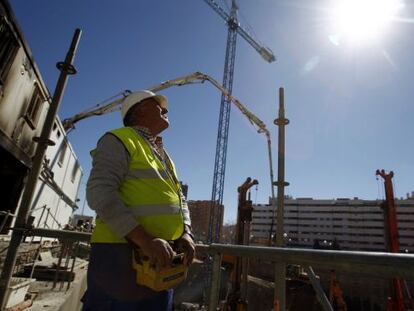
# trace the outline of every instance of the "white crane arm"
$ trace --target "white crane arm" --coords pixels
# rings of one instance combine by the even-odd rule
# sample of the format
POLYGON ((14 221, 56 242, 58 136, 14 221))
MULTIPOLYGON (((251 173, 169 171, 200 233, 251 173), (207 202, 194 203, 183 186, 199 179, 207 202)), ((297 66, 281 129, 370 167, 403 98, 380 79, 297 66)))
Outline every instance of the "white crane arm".
POLYGON ((190 74, 163 82, 157 85, 153 86, 147 89, 155 93, 168 88, 172 86, 180 86, 190 84, 197 82, 202 83, 203 83, 206 79, 207 81, 209 76, 201 72, 195 72, 190 74))
MULTIPOLYGON (((258 128, 258 133, 264 133, 270 136, 265 124, 256 116, 245 107, 241 102, 231 95, 228 90, 224 88, 221 84, 211 77, 201 72, 194 72, 194 73, 163 82, 160 84, 147 88, 155 93, 173 86, 180 86, 190 84, 197 82, 201 83, 208 81, 227 97, 228 101, 234 104, 247 118, 250 122, 258 128)), ((74 128, 75 123, 86 118, 93 116, 102 115, 120 109, 122 102, 133 92, 127 90, 114 96, 115 99, 104 105, 100 104, 91 109, 79 113, 62 121, 63 127, 67 132, 74 128)), ((107 99, 104 103, 109 101, 107 99)))
POLYGON ((68 132, 75 128, 75 123, 88 117, 101 115, 118 110, 120 109, 120 105, 126 97, 133 93, 129 90, 125 90, 109 99, 110 100, 114 98, 116 99, 109 102, 110 103, 105 104, 108 100, 91 108, 81 112, 69 118, 67 118, 62 121, 63 127, 67 133, 68 132), (121 96, 119 95, 123 96, 120 98, 116 98, 121 96))
POLYGON ((227 100, 235 105, 240 111, 243 114, 247 117, 251 124, 252 124, 258 127, 258 132, 261 133, 269 133, 268 128, 267 130, 266 126, 263 121, 262 121, 255 115, 244 106, 240 101, 230 94, 228 90, 226 89, 219 83, 216 80, 209 76, 200 72, 198 72, 200 78, 204 81, 208 81, 214 86, 223 94, 226 96, 227 100))

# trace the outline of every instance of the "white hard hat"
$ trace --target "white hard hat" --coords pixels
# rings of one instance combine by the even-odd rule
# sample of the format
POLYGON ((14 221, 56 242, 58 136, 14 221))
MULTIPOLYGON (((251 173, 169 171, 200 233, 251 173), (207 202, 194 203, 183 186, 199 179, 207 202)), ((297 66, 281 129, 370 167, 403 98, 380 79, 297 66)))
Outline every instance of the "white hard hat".
POLYGON ((148 90, 140 90, 142 91, 137 91, 132 93, 125 98, 122 104, 121 112, 122 118, 123 119, 124 119, 127 113, 132 107, 146 99, 150 98, 154 98, 160 105, 162 108, 167 109, 168 107, 168 101, 166 97, 162 95, 158 95, 148 90))

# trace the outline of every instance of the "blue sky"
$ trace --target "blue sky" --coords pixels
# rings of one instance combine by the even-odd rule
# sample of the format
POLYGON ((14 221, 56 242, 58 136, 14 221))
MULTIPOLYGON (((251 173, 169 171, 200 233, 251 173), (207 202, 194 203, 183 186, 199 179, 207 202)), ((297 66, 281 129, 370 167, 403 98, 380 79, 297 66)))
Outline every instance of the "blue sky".
MULTIPOLYGON (((267 124, 272 133, 274 173, 277 177, 277 129, 273 124, 277 111, 279 86, 285 88, 286 117, 291 120, 286 130, 286 180, 291 182, 285 193, 297 197, 332 198, 340 197, 383 198, 382 182, 375 179, 375 169, 383 169, 395 171, 394 185, 396 197, 400 197, 413 190, 414 117, 413 98, 414 63, 412 57, 414 41, 413 6, 407 1, 398 14, 399 21, 392 22, 374 41, 354 43, 336 40, 330 7, 334 0, 295 1, 239 0, 239 21, 276 54, 277 62, 268 65, 242 38, 238 37, 233 94, 267 124)), ((75 62, 79 74, 70 77, 59 113, 63 119, 86 109, 126 89, 137 90, 195 71, 202 71, 222 82, 227 29, 220 17, 201 0, 163 1, 159 0, 123 1, 63 1, 41 0, 35 1, 11 0, 12 6, 49 90, 53 92, 59 73, 55 68, 55 62, 63 60, 75 29, 79 27, 83 32, 75 62)), ((178 168, 181 179, 189 185, 189 200, 209 200, 211 195, 220 95, 216 89, 207 84, 169 88, 161 93, 170 99, 170 127, 164 135, 165 143, 178 168)), ((226 223, 234 221, 237 213, 237 188, 248 176, 260 180, 258 190, 251 191, 253 202, 267 203, 270 191, 266 140, 232 107, 224 197, 226 223)), ((94 149, 97 139, 106 131, 120 126, 120 114, 114 113, 81 121, 69 135, 85 173, 80 191, 81 207, 84 199, 84 189, 90 168, 89 150, 94 149)), ((231 2, 222 0, 218 3, 225 8, 231 2)), ((92 213, 86 206, 85 213, 92 213)))

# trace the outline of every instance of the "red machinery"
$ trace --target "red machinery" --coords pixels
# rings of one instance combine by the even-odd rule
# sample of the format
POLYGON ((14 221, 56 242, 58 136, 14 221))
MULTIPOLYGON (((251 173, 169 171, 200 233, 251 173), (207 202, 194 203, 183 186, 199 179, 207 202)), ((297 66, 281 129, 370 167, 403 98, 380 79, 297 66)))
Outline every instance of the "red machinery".
MULTIPOLYGON (((398 225, 396 214, 396 208, 394 198, 392 179, 394 175, 393 171, 390 171, 387 175, 384 170, 377 170, 375 174, 380 176, 384 179, 385 197, 385 201, 381 204, 384 212, 384 224, 386 243, 389 252, 396 253, 400 252, 398 225)), ((399 278, 394 278, 392 281, 392 295, 388 298, 387 311, 405 311, 406 309, 404 301, 403 286, 403 280, 399 278)), ((411 298, 410 305, 414 307, 414 302, 411 298)))
MULTIPOLYGON (((222 260, 233 265, 231 277, 231 290, 226 300, 227 300, 224 310, 233 311, 247 311, 247 286, 248 262, 246 258, 243 259, 239 257, 235 258, 230 258, 228 256, 222 260)), ((252 220, 252 202, 247 195, 248 190, 254 185, 259 184, 256 179, 252 180, 249 176, 244 183, 238 188, 239 195, 238 200, 238 210, 236 236, 236 244, 241 245, 249 245, 250 231, 250 223, 252 220)))
POLYGON ((347 306, 345 300, 344 301, 343 291, 337 278, 334 270, 331 270, 331 274, 329 292, 329 299, 331 304, 334 308, 334 310, 339 311, 347 311, 347 306))

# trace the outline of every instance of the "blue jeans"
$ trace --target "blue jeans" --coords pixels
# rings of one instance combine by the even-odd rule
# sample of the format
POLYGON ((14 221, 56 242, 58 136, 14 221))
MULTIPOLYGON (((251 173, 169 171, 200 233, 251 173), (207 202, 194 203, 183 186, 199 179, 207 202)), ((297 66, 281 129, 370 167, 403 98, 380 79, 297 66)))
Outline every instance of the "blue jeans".
POLYGON ((128 301, 117 300, 106 295, 105 293, 97 291, 93 289, 88 289, 82 299, 83 305, 82 311, 155 311, 173 311, 173 290, 164 291, 160 292, 155 296, 137 301, 128 301))
POLYGON ((132 250, 130 246, 126 244, 92 244, 87 276, 87 290, 82 298, 83 306, 83 311, 139 311, 143 310, 156 311, 173 311, 173 290, 157 292, 143 286, 136 285, 136 271, 132 269, 132 250))

